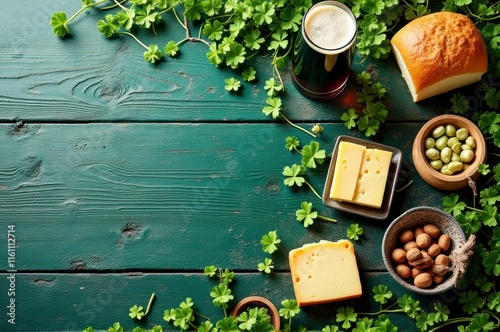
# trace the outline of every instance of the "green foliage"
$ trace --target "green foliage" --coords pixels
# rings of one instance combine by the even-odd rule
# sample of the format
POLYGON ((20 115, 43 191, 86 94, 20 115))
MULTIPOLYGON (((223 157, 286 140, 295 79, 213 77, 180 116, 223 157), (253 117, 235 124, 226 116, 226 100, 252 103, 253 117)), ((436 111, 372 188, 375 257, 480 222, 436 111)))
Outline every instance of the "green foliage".
POLYGON ((130 311, 129 316, 133 319, 141 320, 144 315, 143 307, 141 306, 134 305, 134 306, 130 308, 130 311))
POLYGON ((359 236, 361 236, 362 235, 364 231, 362 227, 358 226, 360 225, 356 223, 354 223, 348 226, 346 233, 347 233, 347 237, 352 240, 359 240, 359 236))
POLYGON ((275 252, 278 248, 278 244, 281 243, 281 239, 278 238, 277 231, 271 231, 264 235, 263 235, 260 241, 261 244, 264 252, 271 254, 275 252))
POLYGON ((272 259, 268 258, 265 258, 263 262, 258 263, 258 271, 263 272, 264 272, 267 274, 271 273, 271 272, 274 267, 272 259))
POLYGON ((241 82, 237 79, 232 77, 230 78, 225 79, 225 90, 230 91, 235 91, 235 92, 239 90, 241 86, 241 82))
POLYGON ((338 222, 337 221, 337 220, 324 216, 318 214, 317 212, 313 210, 313 204, 309 202, 305 201, 301 203, 301 207, 300 209, 296 211, 296 219, 300 222, 304 224, 302 225, 306 228, 311 225, 313 224, 316 219, 322 220, 334 223, 338 222))
POLYGON ((341 119, 349 130, 356 128, 364 133, 368 137, 376 135, 380 129, 380 125, 384 123, 387 117, 388 112, 385 106, 381 101, 385 96, 387 91, 381 83, 374 82, 370 73, 363 71, 362 73, 358 74, 356 80, 361 89, 357 94, 357 101, 365 106, 361 114, 357 114, 355 109, 351 108, 342 114, 341 119))

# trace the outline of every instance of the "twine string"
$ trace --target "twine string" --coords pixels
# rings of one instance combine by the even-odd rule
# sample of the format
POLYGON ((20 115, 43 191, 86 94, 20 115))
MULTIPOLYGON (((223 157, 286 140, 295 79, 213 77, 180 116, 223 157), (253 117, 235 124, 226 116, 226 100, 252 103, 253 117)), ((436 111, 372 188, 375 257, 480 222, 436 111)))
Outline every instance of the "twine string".
POLYGON ((450 257, 452 264, 456 270, 454 277, 454 283, 455 287, 458 287, 460 280, 466 272, 467 267, 470 259, 474 251, 475 244, 476 240, 476 236, 472 233, 466 242, 465 242, 463 246, 454 250, 450 255, 450 257))

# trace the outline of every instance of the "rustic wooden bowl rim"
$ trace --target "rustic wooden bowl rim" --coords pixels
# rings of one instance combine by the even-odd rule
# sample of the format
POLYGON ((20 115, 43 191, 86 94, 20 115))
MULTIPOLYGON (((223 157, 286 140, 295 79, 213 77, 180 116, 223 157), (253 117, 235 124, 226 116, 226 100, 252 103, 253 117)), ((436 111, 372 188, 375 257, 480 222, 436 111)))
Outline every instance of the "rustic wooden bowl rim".
POLYGON ((467 186, 470 179, 474 181, 479 177, 478 166, 486 161, 486 143, 482 134, 478 127, 471 121, 461 116, 450 114, 447 114, 435 117, 427 122, 420 130, 415 137, 412 152, 413 163, 417 171, 424 180, 430 185, 440 189, 449 190, 455 190, 463 188, 467 186), (425 156, 425 139, 430 136, 433 129, 440 125, 445 125, 450 123, 456 127, 462 127, 466 128, 476 141, 475 156, 473 163, 465 170, 459 173, 452 175, 445 175, 434 169, 430 165, 425 156))
POLYGON ((261 307, 266 308, 271 318, 271 323, 274 327, 275 331, 279 331, 280 327, 280 318, 278 310, 272 302, 266 298, 259 296, 248 296, 237 303, 231 312, 231 315, 236 317, 249 307, 261 307))

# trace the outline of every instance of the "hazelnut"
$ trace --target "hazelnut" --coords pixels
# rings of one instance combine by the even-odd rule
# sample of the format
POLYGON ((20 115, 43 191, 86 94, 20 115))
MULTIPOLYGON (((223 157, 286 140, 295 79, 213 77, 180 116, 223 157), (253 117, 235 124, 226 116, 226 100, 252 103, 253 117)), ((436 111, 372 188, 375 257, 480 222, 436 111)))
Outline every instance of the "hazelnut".
POLYGON ((395 268, 396 273, 402 278, 404 279, 410 277, 411 275, 411 270, 409 266, 405 264, 398 264, 395 268))
POLYGON ((405 242, 403 249, 408 252, 411 248, 417 248, 418 250, 418 246, 415 241, 410 241, 406 243, 405 242))
POLYGON ((425 272, 417 275, 414 280, 414 285, 419 288, 428 288, 432 283, 432 278, 430 274, 426 272, 425 272))
POLYGON ((428 248, 431 243, 431 237, 426 233, 421 233, 416 237, 416 241, 417 245, 421 248, 428 248))
POLYGON ((423 228, 424 232, 428 234, 430 237, 434 239, 439 237, 441 235, 441 231, 440 230, 437 226, 430 224, 426 224, 423 228))
POLYGON ((428 249, 428 253, 431 257, 435 257, 440 254, 441 250, 440 246, 436 243, 434 243, 430 245, 428 249))
POLYGON ((391 256, 394 262, 398 263, 402 263, 406 261, 406 253, 403 249, 399 248, 395 248, 397 249, 393 250, 391 256))
POLYGON ((416 238, 419 234, 424 233, 424 232, 423 228, 419 227, 419 228, 414 229, 414 237, 416 238))
POLYGON ((412 241, 414 238, 413 232, 410 230, 405 230, 400 234, 399 238, 401 242, 406 243, 412 241))
POLYGON ((411 270, 411 274, 413 279, 418 275, 424 272, 423 270, 413 267, 411 270))
POLYGON ((435 284, 440 284, 444 279, 444 275, 434 274, 432 277, 432 282, 435 284))
POLYGON ((443 234, 439 237, 438 242, 438 244, 440 248, 444 251, 447 251, 449 248, 451 243, 451 239, 449 235, 447 234, 443 234))
POLYGON ((439 254, 435 259, 435 264, 438 265, 450 266, 450 260, 448 256, 443 254, 439 254))
POLYGON ((413 248, 409 250, 406 253, 406 257, 407 259, 410 263, 420 259, 422 258, 422 254, 420 250, 416 248, 413 248))

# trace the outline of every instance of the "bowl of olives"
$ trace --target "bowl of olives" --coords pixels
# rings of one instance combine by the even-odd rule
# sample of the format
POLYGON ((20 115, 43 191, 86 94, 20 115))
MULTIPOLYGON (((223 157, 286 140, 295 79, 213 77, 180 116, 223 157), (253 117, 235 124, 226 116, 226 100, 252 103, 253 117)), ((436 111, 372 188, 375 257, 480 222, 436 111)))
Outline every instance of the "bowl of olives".
POLYGON ((416 135, 412 150, 412 157, 415 168, 419 174, 429 185, 442 190, 457 190, 468 186, 470 181, 476 181, 479 176, 478 166, 486 161, 486 144, 480 129, 471 121, 459 115, 446 114, 434 118, 427 122, 416 135))

